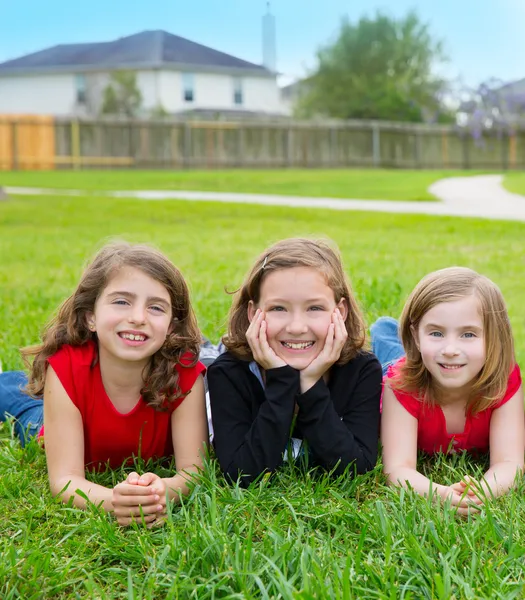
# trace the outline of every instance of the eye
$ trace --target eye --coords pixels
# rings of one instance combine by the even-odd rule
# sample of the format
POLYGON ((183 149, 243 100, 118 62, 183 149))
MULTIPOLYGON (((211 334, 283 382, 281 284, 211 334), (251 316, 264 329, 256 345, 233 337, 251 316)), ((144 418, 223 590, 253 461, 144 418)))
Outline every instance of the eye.
POLYGON ((268 309, 267 308, 267 312, 281 312, 285 311, 285 308, 282 306, 273 306, 268 309))
POLYGON ((150 309, 155 312, 164 313, 166 312, 164 308, 162 306, 158 305, 153 305, 149 307, 151 308, 150 309))
POLYGON ((129 305, 129 302, 127 300, 123 299, 116 299, 111 303, 117 305, 123 305, 121 306, 128 305, 129 305))
POLYGON ((477 337, 475 333, 471 332, 465 332, 463 335, 463 337, 468 338, 475 338, 477 337))
POLYGON ((314 311, 324 311, 326 310, 325 307, 318 305, 317 305, 310 307, 309 310, 314 311))
POLYGON ((437 331, 431 331, 430 333, 429 331, 429 336, 434 337, 443 337, 443 334, 441 332, 437 331))

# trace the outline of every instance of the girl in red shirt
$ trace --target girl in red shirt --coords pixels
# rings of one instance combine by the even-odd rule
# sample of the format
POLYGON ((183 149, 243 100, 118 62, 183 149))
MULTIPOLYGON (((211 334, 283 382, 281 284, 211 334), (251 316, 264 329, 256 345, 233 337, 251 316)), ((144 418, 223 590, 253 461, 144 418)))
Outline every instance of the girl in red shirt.
POLYGON ((188 491, 188 480, 202 465, 201 453, 208 439, 204 396, 203 365, 198 362, 200 335, 191 305, 187 286, 181 274, 163 254, 147 246, 117 243, 105 246, 86 269, 75 292, 63 303, 43 334, 42 344, 23 350, 25 358, 34 357, 28 379, 21 373, 0 373, 0 416, 13 415, 17 419, 15 427, 23 442, 27 433, 41 433, 45 423, 45 449, 51 490, 65 502, 72 498, 75 506, 84 507, 87 501, 75 491, 80 490, 91 502, 113 512, 120 524, 127 525, 136 519, 151 525, 162 521, 166 510, 166 497, 176 500, 188 491), (85 468, 118 467, 132 456, 148 459, 174 455, 177 473, 164 479, 153 473, 132 474, 112 489, 87 481, 85 468))
MULTIPOLYGON (((381 431, 384 469, 390 483, 412 488, 422 495, 435 495, 451 501, 461 515, 483 503, 487 498, 503 494, 512 487, 518 474, 523 472, 525 444, 524 411, 520 372, 515 361, 513 339, 509 319, 501 292, 492 281, 467 268, 453 267, 434 272, 422 279, 409 297, 401 315, 399 333, 406 356, 388 367, 384 384, 381 431), (417 449, 427 452, 490 451, 490 467, 480 482, 468 477, 451 485, 436 484, 416 470, 417 449)), ((373 349, 383 364, 393 360, 397 323, 392 319, 382 318, 372 326, 373 349)))

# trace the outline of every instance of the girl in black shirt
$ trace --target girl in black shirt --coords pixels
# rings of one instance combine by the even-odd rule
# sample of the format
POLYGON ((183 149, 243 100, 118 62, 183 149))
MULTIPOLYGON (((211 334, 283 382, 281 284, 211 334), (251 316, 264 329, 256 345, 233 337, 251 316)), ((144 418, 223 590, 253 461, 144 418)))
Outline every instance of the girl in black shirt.
POLYGON ((227 349, 208 369, 208 378, 216 455, 224 473, 234 481, 241 475, 243 484, 247 485, 262 473, 273 471, 287 459, 306 453, 310 466, 320 466, 340 474, 351 463, 356 473, 364 473, 375 466, 377 455, 381 385, 381 367, 375 356, 363 350, 365 342, 365 324, 344 272, 338 252, 325 242, 298 238, 283 240, 270 247, 257 260, 235 298, 230 312, 228 332, 222 341, 227 349))

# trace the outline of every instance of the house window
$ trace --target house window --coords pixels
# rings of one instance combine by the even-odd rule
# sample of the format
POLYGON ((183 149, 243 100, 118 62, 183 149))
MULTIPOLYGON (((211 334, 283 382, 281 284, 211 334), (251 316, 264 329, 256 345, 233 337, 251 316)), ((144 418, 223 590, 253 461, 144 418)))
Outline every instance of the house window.
POLYGON ((233 78, 233 100, 235 105, 243 105, 243 82, 241 78, 233 78))
POLYGON ((76 100, 78 104, 86 104, 87 97, 86 92, 86 78, 84 74, 77 74, 75 79, 76 85, 76 100))
POLYGON ((193 102, 195 98, 194 87, 194 75, 191 73, 182 73, 183 98, 185 102, 193 102))

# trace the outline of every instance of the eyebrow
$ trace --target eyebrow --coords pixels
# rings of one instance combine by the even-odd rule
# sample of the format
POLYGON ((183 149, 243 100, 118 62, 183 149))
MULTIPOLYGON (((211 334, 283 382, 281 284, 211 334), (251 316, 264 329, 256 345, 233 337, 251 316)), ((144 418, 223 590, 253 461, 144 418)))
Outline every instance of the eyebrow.
MULTIPOLYGON (((480 332, 484 328, 477 325, 465 325, 458 328, 460 330, 479 330, 480 332)), ((424 326, 425 329, 443 329, 446 328, 442 325, 431 323, 429 323, 424 326)))
MULTIPOLYGON (((112 297, 121 296, 128 297, 133 299, 137 299, 137 295, 131 292, 125 291, 116 291, 109 294, 108 293, 108 297, 112 297)), ((152 296, 147 298, 147 301, 152 302, 162 303, 168 306, 172 304, 163 298, 159 297, 152 296)))
MULTIPOLYGON (((271 297, 267 299, 266 298, 266 302, 271 303, 284 303, 282 304, 293 302, 289 299, 288 299, 277 297, 271 297)), ((319 304, 327 302, 328 301, 324 298, 318 297, 320 298, 310 298, 305 300, 304 302, 305 304, 312 303, 319 303, 319 304)))

